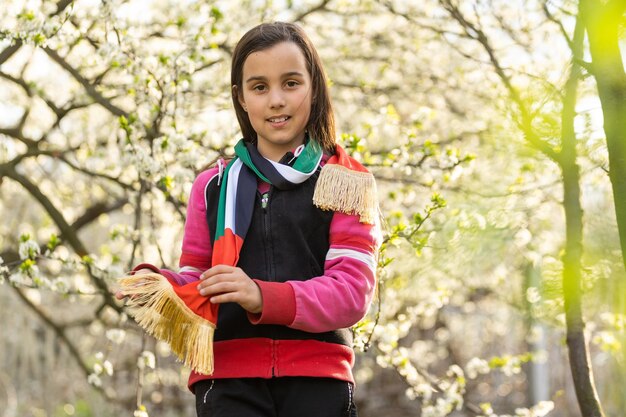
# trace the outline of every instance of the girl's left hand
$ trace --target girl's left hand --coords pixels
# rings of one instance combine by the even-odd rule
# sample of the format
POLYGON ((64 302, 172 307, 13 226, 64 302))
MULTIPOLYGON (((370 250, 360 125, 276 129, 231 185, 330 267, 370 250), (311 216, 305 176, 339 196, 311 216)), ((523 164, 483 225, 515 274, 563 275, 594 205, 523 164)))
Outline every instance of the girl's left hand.
POLYGON ((217 265, 202 273, 198 287, 199 293, 204 296, 210 297, 210 303, 218 303, 235 302, 250 313, 260 313, 262 310, 262 297, 260 289, 256 283, 240 268, 226 265, 217 265))

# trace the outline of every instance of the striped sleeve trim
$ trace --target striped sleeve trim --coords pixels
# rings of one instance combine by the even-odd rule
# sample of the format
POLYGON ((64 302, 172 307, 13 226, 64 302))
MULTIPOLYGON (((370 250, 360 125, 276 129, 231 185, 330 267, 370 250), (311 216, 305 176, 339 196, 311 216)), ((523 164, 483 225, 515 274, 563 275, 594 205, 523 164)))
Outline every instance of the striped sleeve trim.
POLYGON ((330 241, 331 246, 338 246, 336 245, 349 246, 354 247, 372 252, 376 250, 376 243, 371 236, 365 236, 352 233, 344 232, 336 232, 332 233, 331 232, 330 241))
POLYGON ((352 259, 359 261, 363 263, 370 269, 373 274, 375 274, 376 270, 377 263, 374 255, 372 254, 362 252, 355 250, 343 248, 330 248, 326 256, 326 260, 332 260, 344 257, 352 259))
POLYGON ((201 269, 190 266, 183 266, 183 267, 179 269, 179 273, 190 272, 203 272, 201 269))

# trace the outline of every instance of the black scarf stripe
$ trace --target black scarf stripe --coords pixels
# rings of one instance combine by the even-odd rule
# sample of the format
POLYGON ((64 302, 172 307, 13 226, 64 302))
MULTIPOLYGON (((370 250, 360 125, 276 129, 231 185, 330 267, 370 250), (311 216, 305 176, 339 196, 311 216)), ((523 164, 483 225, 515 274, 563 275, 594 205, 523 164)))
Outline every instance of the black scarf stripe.
POLYGON ((250 158, 255 167, 265 176, 269 179, 272 185, 282 190, 286 190, 294 188, 297 184, 292 183, 284 178, 276 169, 273 164, 261 155, 255 145, 246 142, 246 147, 250 156, 250 158))
POLYGON ((252 170, 243 163, 238 177, 236 202, 235 207, 235 231, 244 241, 252 219, 257 186, 257 177, 253 170, 252 170))

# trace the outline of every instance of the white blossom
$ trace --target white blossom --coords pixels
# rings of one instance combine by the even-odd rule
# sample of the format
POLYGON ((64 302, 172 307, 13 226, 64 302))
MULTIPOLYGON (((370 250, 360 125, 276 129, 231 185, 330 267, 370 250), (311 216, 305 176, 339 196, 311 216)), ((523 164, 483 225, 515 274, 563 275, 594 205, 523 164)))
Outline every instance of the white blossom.
POLYGON ((467 364, 465 368, 467 377, 470 379, 475 379, 480 374, 486 374, 490 372, 490 368, 488 362, 480 358, 474 357, 467 364))
POLYGON ((9 276, 8 275, 10 271, 8 267, 4 263, 4 261, 2 257, 0 257, 0 284, 3 284, 5 281, 5 276, 9 276))
POLYGON ((59 277, 52 281, 51 285, 51 289, 56 292, 62 294, 67 294, 69 291, 69 285, 68 280, 62 277, 59 277))
POLYGON ((534 416, 537 417, 542 417, 546 415, 554 409, 554 402, 550 401, 542 401, 533 407, 534 416))
POLYGON ((105 374, 111 376, 113 373, 113 367, 111 362, 107 360, 103 362, 103 366, 105 374))
POLYGON ((526 294, 526 298, 529 303, 534 304, 540 301, 541 300, 541 296, 538 288, 533 286, 532 286, 527 289, 526 294))
POLYGON ((593 343, 599 346, 602 350, 607 351, 619 352, 622 346, 620 340, 616 337, 614 333, 609 331, 600 331, 595 334, 592 340, 593 343))
POLYGON ((95 375, 101 375, 103 371, 103 367, 102 364, 98 363, 96 363, 95 365, 94 363, 93 370, 95 375))
POLYGON ((517 357, 510 357, 505 363, 502 367, 502 372, 507 376, 511 376, 515 374, 519 374, 521 371, 521 360, 517 357))
POLYGON ((156 360, 153 352, 147 351, 143 351, 140 357, 138 358, 137 365, 139 369, 143 369, 146 367, 151 368, 149 369, 154 369, 155 367, 156 360))
POLYGON ((26 273, 20 270, 18 270, 10 275, 9 277, 9 281, 12 285, 17 286, 28 286, 32 284, 32 278, 26 273))
POLYGON ((554 409, 554 403, 551 401, 541 401, 530 409, 526 408, 517 408, 515 411, 515 417, 543 417, 545 416, 554 409))
POLYGON ((118 329, 117 328, 113 329, 110 329, 105 332, 106 337, 111 341, 116 344, 121 344, 124 340, 126 335, 126 331, 122 329, 118 329))
POLYGON ((134 411, 133 416, 134 417, 149 417, 147 411, 144 406, 141 406, 140 408, 134 411))
POLYGON ((35 259, 40 253, 40 249, 39 245, 35 241, 28 238, 28 240, 22 241, 19 246, 19 255, 21 260, 31 259, 35 259))
POLYGON ((89 375, 87 380, 90 385, 92 385, 96 387, 100 387, 102 386, 102 382, 101 378, 97 375, 93 373, 89 375))

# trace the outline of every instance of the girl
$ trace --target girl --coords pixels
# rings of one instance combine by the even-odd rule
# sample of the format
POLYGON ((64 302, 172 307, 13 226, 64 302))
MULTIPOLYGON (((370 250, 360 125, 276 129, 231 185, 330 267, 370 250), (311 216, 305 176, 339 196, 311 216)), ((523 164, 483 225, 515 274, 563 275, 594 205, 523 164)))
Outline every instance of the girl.
POLYGON ((130 302, 144 313, 134 315, 139 322, 157 336, 167 340, 192 368, 188 387, 195 393, 197 416, 288 417, 357 416, 352 396, 354 380, 351 370, 354 360, 350 327, 363 317, 371 302, 375 282, 376 256, 380 240, 375 218, 377 206, 373 176, 335 143, 334 119, 325 75, 317 52, 300 27, 281 22, 260 25, 247 32, 237 44, 232 61, 232 98, 243 138, 235 147, 236 156, 225 168, 223 163, 200 174, 194 182, 189 201, 178 273, 143 264, 135 268, 135 280, 125 283, 119 296, 132 295, 130 302), (210 347, 198 347, 197 338, 203 343, 212 336, 197 331, 189 324, 174 326, 172 321, 155 323, 171 311, 152 300, 163 294, 146 290, 142 283, 155 273, 165 277, 177 296, 195 313, 216 322, 213 344, 214 363, 205 367, 198 365, 210 347), (168 332, 183 333, 179 338, 164 335, 162 329, 169 326, 168 332), (152 307, 158 314, 143 311, 152 307))

